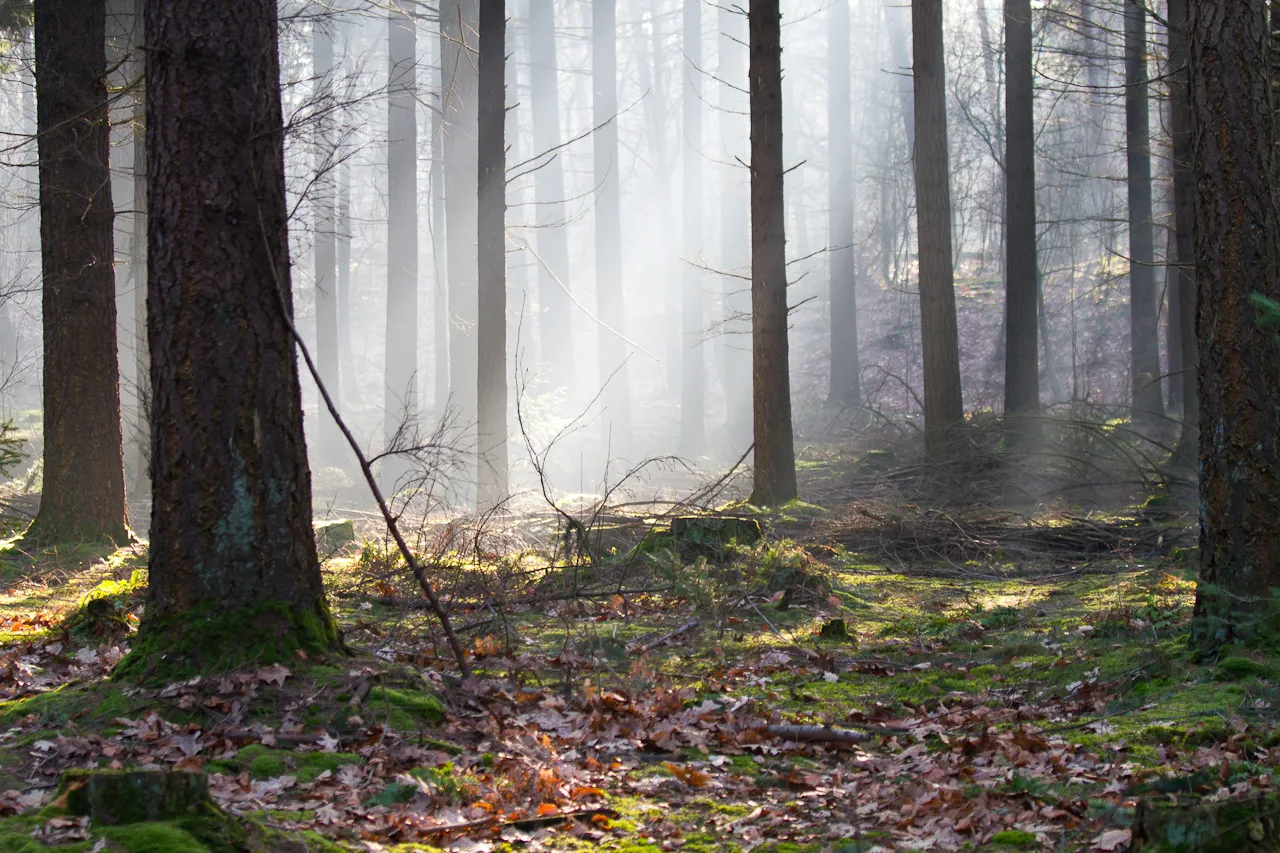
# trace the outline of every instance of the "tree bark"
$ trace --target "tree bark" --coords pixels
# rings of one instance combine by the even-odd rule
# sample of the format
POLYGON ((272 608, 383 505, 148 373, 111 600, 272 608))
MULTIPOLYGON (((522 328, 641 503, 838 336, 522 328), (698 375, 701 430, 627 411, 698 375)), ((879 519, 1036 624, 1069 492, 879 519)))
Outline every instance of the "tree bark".
POLYGON ((781 14, 779 0, 751 0, 749 10, 749 58, 751 149, 752 284, 755 468, 751 503, 761 506, 779 506, 798 496, 794 455, 790 392, 782 124, 781 14))
POLYGON ((113 258, 113 212, 108 161, 109 134, 104 0, 42 0, 34 5, 41 245, 45 453, 41 507, 25 538, 33 544, 87 540, 127 542, 113 258))
POLYGON ((558 67, 555 38, 555 0, 529 0, 529 34, 532 114, 535 156, 546 156, 546 164, 535 173, 535 184, 538 266, 538 290, 542 359, 553 388, 571 388, 573 381, 573 358, 571 302, 565 290, 572 285, 567 235, 566 193, 562 152, 547 154, 561 144, 558 67))
POLYGON ((828 405, 846 408, 859 406, 861 398, 857 319, 857 274, 854 238, 855 185, 854 181, 851 100, 850 16, 848 0, 835 0, 829 11, 828 99, 829 147, 830 153, 828 263, 830 306, 830 373, 828 405))
POLYGON ((1273 610, 1272 592, 1280 582, 1280 459, 1280 350, 1275 329, 1260 327, 1252 296, 1280 299, 1277 198, 1271 177, 1275 154, 1263 0, 1192 0, 1188 3, 1192 153, 1195 187, 1195 246, 1199 333, 1201 568, 1191 635, 1192 646, 1204 654, 1254 633, 1273 610))
POLYGON ((446 98, 443 92, 444 64, 443 52, 445 28, 442 21, 436 42, 436 55, 430 71, 433 76, 432 89, 439 94, 434 107, 430 112, 430 140, 431 162, 429 176, 430 197, 429 220, 432 254, 433 278, 433 345, 435 358, 434 373, 434 406, 437 414, 442 415, 448 409, 450 398, 450 341, 449 282, 447 255, 449 239, 445 197, 446 193, 444 127, 443 116, 446 98))
POLYGON ((1177 296, 1180 307, 1178 332, 1181 342, 1183 370, 1178 378, 1182 386, 1183 413, 1181 430, 1175 456, 1190 468, 1195 466, 1199 451, 1198 341, 1196 336, 1197 296, 1195 245, 1195 179, 1191 130, 1191 108, 1188 69, 1187 0, 1169 0, 1169 49, 1175 232, 1176 250, 1173 262, 1177 273, 1177 296))
POLYGON ((702 53, 701 0, 683 0, 683 58, 679 65, 683 79, 682 120, 683 135, 682 158, 682 202, 683 258, 681 282, 681 429, 679 446, 681 454, 688 457, 700 456, 705 448, 706 385, 703 337, 702 273, 696 264, 701 260, 703 233, 702 127, 701 75, 702 53))
POLYGON ((1124 11, 1126 135, 1130 272, 1131 385, 1134 424, 1145 430, 1156 430, 1163 424, 1164 412, 1160 375, 1157 302, 1155 282, 1148 83, 1145 6, 1141 0, 1125 0, 1124 11))
POLYGON ((341 648, 325 602, 312 527, 312 505, 294 344, 287 321, 292 311, 288 248, 276 3, 272 0, 147 0, 148 173, 150 178, 148 321, 151 352, 153 493, 148 610, 130 658, 118 673, 159 679, 166 668, 232 666, 244 660, 292 659, 297 648, 319 653, 341 648))
MULTIPOLYGON (((336 212, 337 193, 334 122, 329 111, 322 107, 316 123, 315 178, 313 188, 315 203, 314 276, 316 329, 316 358, 321 380, 336 400, 341 400, 339 353, 336 212)), ((332 77, 334 69, 334 39, 331 21, 319 17, 313 21, 313 74, 318 98, 332 99, 332 77)), ((328 462, 340 459, 343 449, 341 433, 321 402, 317 407, 317 457, 328 462)))
MULTIPOLYGON (((389 447, 403 428, 418 417, 417 368, 417 327, 418 305, 417 280, 418 256, 416 74, 417 60, 415 19, 409 7, 392 6, 388 13, 388 88, 387 303, 384 378, 384 436, 389 447)), ((390 456, 383 461, 382 489, 392 495, 409 470, 404 457, 390 456)))
POLYGON ((484 511, 501 505, 508 496, 507 391, 506 376, 505 118, 505 0, 484 0, 479 9, 478 198, 478 420, 479 455, 477 507, 484 511))
POLYGON ((625 347, 618 336, 625 333, 622 272, 621 185, 618 138, 618 128, 616 0, 592 0, 592 28, 593 134, 593 166, 597 196, 595 204, 597 300, 600 320, 609 328, 598 330, 599 382, 605 387, 603 398, 606 410, 601 422, 603 446, 624 454, 631 443, 630 391, 625 347))
POLYGON ((1010 416, 1033 415, 1040 412, 1038 350, 1038 283, 1034 107, 1034 87, 1032 61, 1032 29, 1030 0, 1005 0, 1006 76, 1005 102, 1006 120, 1005 144, 1006 248, 1006 280, 1005 413, 1010 416))
POLYGON ((915 132, 915 166, 919 252, 919 281, 923 350, 926 457, 936 461, 949 456, 958 430, 964 419, 958 349, 958 339, 953 272, 951 220, 942 9, 941 0, 912 0, 912 28, 915 132))

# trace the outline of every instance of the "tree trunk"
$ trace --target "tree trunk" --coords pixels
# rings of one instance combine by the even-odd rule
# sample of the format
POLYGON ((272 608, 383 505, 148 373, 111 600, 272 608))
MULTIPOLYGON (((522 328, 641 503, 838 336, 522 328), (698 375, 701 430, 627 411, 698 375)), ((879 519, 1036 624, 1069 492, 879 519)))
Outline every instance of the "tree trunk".
POLYGON ((1145 6, 1141 0, 1125 0, 1124 11, 1126 143, 1128 171, 1128 207, 1130 274, 1131 385, 1134 423, 1146 431, 1162 427, 1164 413, 1160 375, 1157 302, 1155 285, 1148 86, 1145 6))
POLYGON ((535 174, 535 184, 538 267, 538 291, 542 360, 553 388, 571 388, 573 381, 573 349, 571 333, 571 302, 566 291, 571 285, 570 259, 568 247, 563 152, 548 154, 561 144, 558 68, 555 38, 555 0, 531 0, 529 7, 529 41, 534 155, 546 158, 545 164, 535 174))
MULTIPOLYGON (((926 454, 931 461, 947 457, 964 417, 959 364, 957 323, 953 279, 951 221, 942 10, 941 0, 912 0, 912 26, 915 132, 915 169, 918 225, 919 279, 923 351, 926 454)), ((1034 324, 1034 292, 1032 308, 1034 324)))
POLYGON ((1280 255, 1276 242, 1280 220, 1271 172, 1275 156, 1263 0, 1237 0, 1231 3, 1192 0, 1188 3, 1192 152, 1195 186, 1195 249, 1199 315, 1201 569, 1190 643, 1204 655, 1253 633, 1275 615, 1271 592, 1280 584, 1280 437, 1280 348, 1275 328, 1260 328, 1252 297, 1280 298, 1280 255))
POLYGON ((597 196, 595 205, 597 299, 599 318, 608 329, 598 329, 599 381, 604 390, 605 415, 602 419, 603 447, 625 454, 631 443, 630 395, 626 350, 620 337, 625 331, 622 272, 621 187, 618 135, 616 0, 592 0, 592 32, 593 126, 597 128, 593 136, 593 165, 597 196))
POLYGON ((1178 378, 1182 386, 1183 412, 1182 425, 1175 456, 1190 468, 1195 466, 1199 451, 1198 341, 1196 336, 1197 286, 1195 275, 1195 178, 1191 129, 1191 104, 1187 63, 1188 57, 1187 0, 1169 0, 1169 50, 1175 230, 1176 242, 1177 297, 1180 307, 1179 335, 1181 340, 1183 370, 1178 378))
POLYGON ((478 26, 478 0, 443 0, 441 6, 443 151, 445 175, 445 214, 447 241, 448 307, 450 316, 449 343, 450 400, 458 421, 464 425, 474 424, 477 416, 478 358, 476 333, 478 296, 477 235, 478 211, 477 78, 475 34, 478 26))
POLYGON ((754 486, 750 502, 759 506, 780 506, 798 496, 792 431, 789 362, 782 122, 781 12, 779 0, 751 0, 749 15, 749 70, 751 141, 752 291, 755 460, 754 486))
MULTIPOLYGON (((387 308, 384 377, 384 435, 389 447, 403 431, 403 426, 417 419, 417 319, 418 313, 417 270, 418 266, 416 72, 416 22, 410 11, 393 6, 388 13, 389 30, 388 47, 389 61, 388 84, 387 308)), ((389 456, 384 460, 382 475, 383 491, 392 495, 409 470, 404 457, 389 456)))
POLYGON ((1034 107, 1031 10, 1030 0, 1005 0, 1006 73, 1005 108, 1006 113, 1005 154, 1006 237, 1005 414, 1012 416, 1039 414, 1040 409, 1038 353, 1038 284, 1034 107))
POLYGON ((351 214, 351 177, 349 164, 343 163, 338 168, 338 198, 335 251, 337 267, 337 311, 339 359, 339 375, 346 378, 341 384, 343 400, 349 406, 362 404, 363 398, 355 369, 356 364, 351 334, 353 303, 352 297, 351 264, 352 223, 351 214))
POLYGON ((702 272, 697 265, 701 260, 703 231, 702 130, 702 106, 701 97, 702 51, 701 0, 683 0, 683 59, 679 65, 684 82, 682 105, 683 146, 682 151, 682 209, 683 247, 681 317, 681 416, 680 453, 688 458, 701 455, 705 448, 706 382, 703 337, 702 272))
POLYGON ((850 20, 848 0, 835 0, 829 11, 829 41, 828 106, 830 166, 829 195, 829 220, 830 370, 828 405, 846 408, 858 406, 861 399, 857 320, 857 273, 854 246, 854 192, 851 92, 850 20))
POLYGON ((312 525, 312 506, 293 336, 276 9, 275 0, 239 0, 235 4, 202 0, 146 0, 150 200, 149 233, 149 336, 151 348, 153 493, 148 610, 132 654, 116 673, 157 681, 179 670, 293 659, 296 648, 319 654, 341 648, 325 602, 312 525))
MULTIPOLYGON (((315 202, 314 273, 316 330, 315 355, 321 380, 335 400, 341 400, 339 354, 336 215, 337 191, 334 122, 329 109, 322 107, 316 123, 315 179, 313 189, 315 202)), ((313 23, 313 71, 317 97, 332 100, 332 77, 334 70, 334 39, 331 21, 316 17, 313 23)), ((323 403, 319 402, 317 407, 316 458, 330 462, 340 459, 344 449, 340 432, 323 403)))
POLYGON ((44 353, 44 468, 41 507, 25 538, 33 544, 87 540, 127 541, 113 259, 113 213, 108 162, 109 135, 104 0, 41 0, 34 6, 44 353))
POLYGON ((434 405, 437 415, 444 415, 450 403, 450 325, 447 254, 449 228, 446 219, 446 200, 445 155, 443 111, 447 95, 442 91, 443 69, 444 28, 442 23, 436 42, 436 56, 431 68, 433 89, 438 95, 434 107, 430 112, 430 140, 431 162, 429 176, 430 195, 429 228, 431 238, 433 273, 433 343, 435 360, 434 371, 434 405))
POLYGON ((506 376, 505 118, 505 0, 487 0, 480 4, 478 75, 479 80, 478 125, 478 346, 478 421, 479 455, 477 505, 482 511, 500 506, 508 497, 507 391, 506 376))
MULTIPOLYGON (((750 286, 740 277, 750 269, 750 222, 749 175, 744 173, 738 162, 731 161, 722 170, 724 174, 720 203, 720 267, 726 274, 722 280, 722 298, 725 323, 722 370, 726 408, 725 437, 729 456, 735 459, 750 445, 752 429, 751 327, 750 286)), ((746 16, 738 9, 722 5, 718 13, 720 35, 719 100, 719 123, 722 151, 742 162, 749 161, 750 154, 743 142, 749 131, 746 115, 750 106, 744 92, 748 85, 745 44, 748 40, 746 16)))

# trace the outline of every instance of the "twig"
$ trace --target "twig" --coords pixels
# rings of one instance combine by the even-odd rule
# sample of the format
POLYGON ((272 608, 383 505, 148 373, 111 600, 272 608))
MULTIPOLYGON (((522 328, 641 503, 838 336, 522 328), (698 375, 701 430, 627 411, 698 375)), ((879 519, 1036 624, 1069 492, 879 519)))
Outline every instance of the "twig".
POLYGON ((690 632, 697 628, 700 624, 698 619, 694 618, 673 631, 666 634, 651 642, 627 648, 627 654, 643 654, 666 643, 675 638, 690 632))

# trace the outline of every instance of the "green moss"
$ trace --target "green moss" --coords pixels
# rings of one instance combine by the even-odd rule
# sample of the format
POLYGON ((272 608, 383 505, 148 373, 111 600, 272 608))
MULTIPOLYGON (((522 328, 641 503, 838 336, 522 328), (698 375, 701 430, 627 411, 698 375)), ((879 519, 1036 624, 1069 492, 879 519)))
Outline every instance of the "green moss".
POLYGON ((125 695, 120 686, 104 683, 64 685, 54 690, 19 700, 0 702, 0 726, 7 726, 33 715, 39 725, 53 727, 74 720, 101 725, 107 724, 115 718, 128 715, 136 706, 135 700, 125 695))
POLYGON ((1008 847, 1027 848, 1038 846, 1038 840, 1033 833, 1020 830, 1004 830, 992 836, 991 843, 1008 847))
POLYGON ((1238 681, 1253 677, 1260 678, 1274 678, 1276 673, 1274 666, 1255 661, 1249 658, 1238 656, 1223 658, 1214 669, 1213 678, 1217 681, 1238 681))
POLYGON ((319 776, 325 772, 336 772, 343 765, 363 763, 359 755, 348 753, 337 753, 309 752, 297 757, 296 764, 298 782, 305 784, 312 782, 319 776))
POLYGON ((274 778, 284 775, 286 770, 285 754, 279 751, 271 750, 260 745, 251 745, 241 750, 238 757, 242 763, 246 762, 251 778, 260 780, 274 778))
POLYGON ((443 717, 444 711, 439 699, 429 693, 379 686, 370 691, 365 704, 377 717, 390 725, 392 729, 403 732, 418 730, 426 726, 438 723, 443 717))
POLYGON ((141 629, 130 653, 116 668, 113 677, 155 686, 180 680, 196 674, 227 671, 246 664, 263 664, 296 660, 296 653, 301 650, 316 659, 342 652, 343 648, 337 627, 324 601, 319 599, 309 611, 283 602, 265 602, 249 610, 223 611, 213 603, 200 604, 186 612, 160 620, 149 613, 143 617, 141 629))
POLYGON ((141 823, 107 828, 102 831, 102 836, 122 846, 131 853, 209 853, 209 848, 185 830, 175 825, 166 823, 141 823))

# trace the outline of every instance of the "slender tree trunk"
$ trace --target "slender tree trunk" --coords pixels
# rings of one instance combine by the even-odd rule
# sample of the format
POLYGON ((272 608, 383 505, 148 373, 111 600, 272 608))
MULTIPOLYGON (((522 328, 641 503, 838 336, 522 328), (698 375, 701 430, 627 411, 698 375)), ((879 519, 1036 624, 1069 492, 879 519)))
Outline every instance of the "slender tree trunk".
POLYGON ((1030 0, 1005 0, 1006 66, 1006 142, 1005 164, 1006 226, 1005 411, 1007 415, 1034 415, 1040 411, 1038 351, 1038 289, 1034 107, 1031 11, 1030 0))
POLYGON ((680 452, 687 457, 701 456, 705 448, 706 386, 703 335, 702 274, 696 264, 701 261, 703 233, 702 124, 701 80, 702 52, 701 0, 683 0, 683 38, 684 56, 680 66, 684 82, 682 108, 683 147, 682 152, 682 196, 683 252, 681 316, 682 347, 681 352, 681 423, 680 452))
POLYGON ((275 1, 147 0, 148 171, 151 181, 149 232, 149 333, 152 357, 152 440, 153 488, 148 609, 131 657, 115 672, 152 681, 185 670, 294 659, 295 648, 319 654, 342 648, 325 602, 312 527, 312 507, 294 342, 288 325, 292 314, 275 1))
MULTIPOLYGON (((724 175, 720 203, 720 267, 726 274, 722 280, 722 297, 725 325, 722 369, 726 407, 725 435, 730 456, 736 459, 751 441, 752 423, 751 313, 749 284, 740 278, 750 270, 750 206, 749 173, 744 173, 738 163, 732 161, 723 169, 724 175)), ((748 40, 746 16, 738 9, 722 4, 718 13, 720 36, 719 100, 721 149, 741 162, 749 161, 750 154, 743 138, 749 135, 748 100, 744 93, 748 86, 745 44, 748 40)))
POLYGON ((1176 249, 1174 260, 1177 277, 1177 300, 1180 306, 1180 321, 1178 332, 1181 342, 1183 369, 1179 377, 1182 387, 1183 411, 1182 425, 1175 456, 1190 467, 1195 467, 1199 452, 1199 407, 1198 378, 1199 346, 1196 335, 1197 295, 1195 244, 1195 173, 1193 167, 1194 156, 1191 132, 1191 102, 1187 64, 1188 60, 1187 0, 1169 0, 1169 51, 1175 223, 1176 249))
POLYGON ((916 131, 915 169, 918 223, 920 292, 923 353, 926 456, 933 461, 948 456, 964 416, 959 364, 957 322, 953 281, 951 219, 942 10, 941 0, 912 0, 913 72, 916 131))
POLYGON ((781 38, 780 0, 751 0, 749 9, 752 253, 752 295, 755 457, 754 482, 751 504, 777 507, 795 498, 798 493, 794 455, 790 392, 784 191, 781 38))
POLYGON ((1160 374, 1157 303, 1155 282, 1149 117, 1148 77, 1146 39, 1146 11, 1142 0, 1125 0, 1124 11, 1125 37, 1125 89, 1130 278, 1131 383, 1134 423, 1147 430, 1160 429, 1164 415, 1160 374))
POLYGON ((108 158, 109 135, 104 0, 41 0, 34 6, 44 353, 44 469, 41 507, 25 538, 33 544, 87 540, 127 541, 113 259, 113 215, 108 158))
MULTIPOLYGON (((567 235, 566 193, 562 152, 547 156, 546 164, 535 173, 537 251, 540 258, 538 299, 543 362, 548 369, 553 388, 570 388, 573 383, 573 349, 570 299, 566 292, 572 285, 567 235)), ((529 7, 529 34, 532 113, 535 155, 540 156, 558 147, 561 141, 558 65, 555 40, 555 0, 531 0, 529 7)))
MULTIPOLYGON (((337 193, 334 122, 328 110, 322 109, 316 123, 315 179, 313 189, 315 202, 314 271, 316 334, 316 360, 321 380, 335 400, 340 400, 339 297, 337 275, 336 199, 337 193)), ((331 98, 334 67, 334 39, 331 22, 318 17, 313 23, 313 71, 317 96, 331 98)), ((331 462, 341 458, 343 450, 342 437, 335 423, 321 401, 317 408, 317 458, 331 462)))
POLYGON ((337 325, 339 356, 339 375, 346 378, 341 383, 342 396, 347 406, 358 405, 364 401, 358 380, 351 332, 353 305, 351 271, 352 220, 351 215, 351 183, 350 166, 345 162, 338 167, 338 197, 335 250, 337 269, 337 325))
POLYGON ((487 0, 480 4, 478 75, 479 88, 478 119, 478 267, 479 278, 478 323, 478 413, 479 457, 477 505, 481 510, 498 507, 508 496, 507 396, 506 373, 505 119, 505 0, 487 0))
POLYGON ((1280 301, 1280 247, 1276 246, 1280 225, 1275 184, 1270 180, 1275 158, 1264 0, 1188 1, 1192 155, 1195 183, 1195 249, 1199 315, 1201 569, 1190 643, 1204 655, 1268 627, 1274 616, 1273 593, 1280 581, 1280 449, 1280 346, 1275 328, 1261 328, 1251 299, 1257 295, 1280 301))
POLYGON ((828 101, 829 145, 830 157, 828 263, 830 303, 830 379, 827 404, 845 408, 858 406, 861 398, 857 319, 857 273, 854 246, 854 191, 851 92, 850 20, 848 0, 835 0, 829 11, 828 101))
POLYGON ((616 0, 592 0, 592 34, 593 124, 597 129, 593 135, 593 166, 597 196, 595 204, 597 299, 599 318, 608 328, 598 330, 599 382, 604 388, 605 416, 602 421, 604 447, 624 454, 631 443, 630 397, 626 350, 619 336, 625 329, 622 277, 621 182, 618 139, 618 128, 616 0))
MULTIPOLYGON (((409 8, 392 7, 388 14, 389 31, 388 114, 388 199, 386 352, 384 370, 384 435, 389 447, 402 433, 402 426, 418 417, 417 382, 418 250, 417 203, 416 22, 409 8)), ((384 460, 382 475, 383 491, 392 494, 409 469, 401 457, 391 456, 384 460)))
MULTIPOLYGON (((433 273, 433 339, 435 360, 434 383, 434 401, 437 414, 442 414, 448 409, 450 398, 450 327, 447 249, 449 240, 445 195, 446 191, 444 127, 443 116, 447 95, 440 94, 430 114, 430 141, 431 161, 429 177, 430 189, 429 225, 431 238, 433 273)), ((432 64, 433 90, 442 94, 444 74, 444 27, 436 41, 436 61, 432 64)))
POLYGON ((448 282, 450 399, 460 423, 472 425, 477 418, 478 357, 476 332, 478 297, 477 237, 478 176, 476 38, 478 23, 477 0, 443 0, 441 8, 443 131, 448 282))

